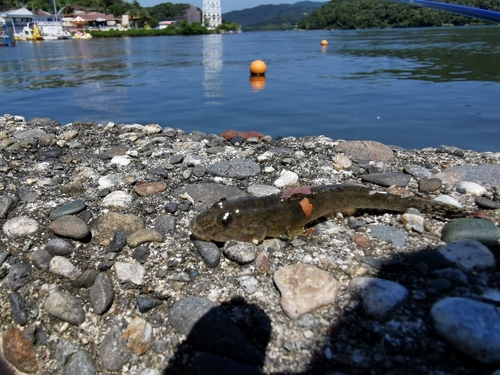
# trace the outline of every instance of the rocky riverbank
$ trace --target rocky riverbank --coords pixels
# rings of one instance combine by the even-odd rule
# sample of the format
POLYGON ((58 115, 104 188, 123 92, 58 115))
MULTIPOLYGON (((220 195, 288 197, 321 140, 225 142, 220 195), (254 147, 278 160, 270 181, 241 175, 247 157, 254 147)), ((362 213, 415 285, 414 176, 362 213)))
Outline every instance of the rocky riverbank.
POLYGON ((76 123, 63 127, 48 118, 0 117, 0 295, 1 353, 17 372, 47 374, 237 374, 500 374, 500 275, 497 270, 500 229, 500 153, 481 153, 444 146, 437 149, 407 150, 374 142, 334 140, 324 137, 274 139, 253 133, 213 135, 151 125, 76 123), (290 186, 357 183, 401 195, 419 195, 463 206, 472 215, 461 219, 436 219, 412 209, 403 214, 363 211, 350 217, 339 215, 315 223, 312 234, 291 240, 269 239, 258 245, 232 242, 218 244, 192 239, 188 224, 201 209, 223 197, 230 199, 247 195, 268 195, 290 186))

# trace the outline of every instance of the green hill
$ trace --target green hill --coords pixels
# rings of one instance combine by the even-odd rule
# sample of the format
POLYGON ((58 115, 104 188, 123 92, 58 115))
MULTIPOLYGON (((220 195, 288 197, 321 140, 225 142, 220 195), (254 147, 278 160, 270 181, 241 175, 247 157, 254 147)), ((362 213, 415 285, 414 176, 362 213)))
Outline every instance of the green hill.
POLYGON ((234 22, 241 25, 243 31, 278 30, 285 30, 292 29, 314 11, 328 3, 324 2, 302 1, 292 4, 268 5, 263 5, 248 9, 229 12, 222 14, 224 20, 230 22, 234 22))
MULTIPOLYGON (((305 29, 344 29, 367 28, 411 27, 434 26, 458 26, 482 24, 489 24, 484 21, 429 9, 377 0, 354 0, 350 1, 338 0, 333 0, 315 11, 309 16, 299 23, 299 27, 305 29)), ((491 10, 500 10, 500 3, 496 0, 454 0, 453 3, 491 10)))

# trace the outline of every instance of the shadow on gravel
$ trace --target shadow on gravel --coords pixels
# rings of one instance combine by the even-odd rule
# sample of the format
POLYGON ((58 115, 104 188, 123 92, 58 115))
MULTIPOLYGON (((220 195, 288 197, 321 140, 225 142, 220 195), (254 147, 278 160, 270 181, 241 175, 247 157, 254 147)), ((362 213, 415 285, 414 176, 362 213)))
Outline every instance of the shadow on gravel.
MULTIPOLYGON (((492 374, 500 367, 493 365, 484 365, 470 358, 440 337, 434 328, 430 315, 431 306, 439 300, 451 296, 474 297, 485 287, 500 290, 500 274, 495 270, 480 272, 465 272, 468 283, 438 284, 435 271, 453 268, 443 256, 434 249, 425 249, 415 253, 396 253, 391 260, 380 262, 377 273, 374 277, 394 281, 407 288, 409 292, 409 298, 393 310, 386 319, 375 319, 364 313, 361 302, 356 299, 349 312, 343 314, 336 324, 329 327, 327 340, 319 347, 311 349, 313 356, 305 371, 292 371, 272 375, 311 375, 315 374, 336 375, 480 375, 492 374)), ((265 313, 255 305, 246 303, 242 297, 236 297, 231 302, 212 309, 194 327, 162 374, 209 375, 215 374, 222 375, 236 374, 249 375, 263 374, 265 351, 271 335, 271 322, 265 313), (225 328, 232 327, 230 332, 224 328, 223 320, 229 318, 232 322, 225 328)), ((293 360, 293 353, 283 349, 283 361, 293 360)), ((491 248, 499 264, 500 249, 491 248)))

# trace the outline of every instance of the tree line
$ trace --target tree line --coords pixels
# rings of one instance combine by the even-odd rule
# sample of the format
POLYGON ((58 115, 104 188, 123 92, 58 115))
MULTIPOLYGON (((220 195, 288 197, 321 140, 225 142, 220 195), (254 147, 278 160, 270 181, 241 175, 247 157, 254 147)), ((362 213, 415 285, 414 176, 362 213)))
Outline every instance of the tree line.
MULTIPOLYGON (((123 0, 56 0, 55 4, 58 11, 66 6, 75 4, 90 10, 108 14, 112 14, 116 17, 123 15, 127 15, 132 16, 139 28, 125 31, 112 30, 106 31, 93 31, 92 36, 97 37, 143 36, 164 35, 174 35, 178 34, 187 35, 206 34, 211 32, 198 22, 189 24, 185 21, 181 22, 178 27, 171 25, 167 29, 159 30, 155 30, 161 20, 174 20, 182 16, 183 10, 191 5, 184 3, 175 4, 168 2, 156 5, 152 7, 142 7, 137 0, 130 2, 123 0)), ((4 11, 18 8, 23 6, 35 13, 39 9, 50 13, 54 13, 53 4, 52 0, 31 0, 23 4, 19 4, 18 0, 0 0, 0 11, 4 11)), ((217 28, 216 32, 222 32, 238 29, 238 24, 225 22, 217 28)))
MULTIPOLYGON (((433 26, 447 26, 482 25, 489 22, 439 11, 407 5, 377 0, 354 0, 350 1, 338 0, 333 0, 314 12, 304 20, 299 23, 299 28, 306 29, 345 29, 368 28, 426 27, 433 26)), ((500 3, 496 0, 457 0, 446 2, 492 10, 500 10, 500 3)))

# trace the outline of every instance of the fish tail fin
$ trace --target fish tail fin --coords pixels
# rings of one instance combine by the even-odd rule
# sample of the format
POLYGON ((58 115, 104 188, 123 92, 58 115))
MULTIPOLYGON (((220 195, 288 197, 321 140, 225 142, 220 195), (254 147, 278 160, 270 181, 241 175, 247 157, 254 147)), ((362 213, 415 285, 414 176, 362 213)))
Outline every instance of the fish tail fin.
POLYGON ((434 217, 453 218, 465 217, 469 214, 467 210, 461 207, 446 203, 424 198, 420 197, 413 196, 406 198, 400 198, 406 201, 406 209, 411 208, 415 208, 424 213, 430 214, 434 217))

